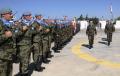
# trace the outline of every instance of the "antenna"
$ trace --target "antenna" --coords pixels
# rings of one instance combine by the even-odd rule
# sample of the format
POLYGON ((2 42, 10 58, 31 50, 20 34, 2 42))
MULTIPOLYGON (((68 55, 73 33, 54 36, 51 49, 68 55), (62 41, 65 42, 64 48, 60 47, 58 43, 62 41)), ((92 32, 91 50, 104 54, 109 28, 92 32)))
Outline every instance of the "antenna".
POLYGON ((111 1, 109 8, 111 19, 112 21, 114 18, 113 10, 112 3, 111 1))

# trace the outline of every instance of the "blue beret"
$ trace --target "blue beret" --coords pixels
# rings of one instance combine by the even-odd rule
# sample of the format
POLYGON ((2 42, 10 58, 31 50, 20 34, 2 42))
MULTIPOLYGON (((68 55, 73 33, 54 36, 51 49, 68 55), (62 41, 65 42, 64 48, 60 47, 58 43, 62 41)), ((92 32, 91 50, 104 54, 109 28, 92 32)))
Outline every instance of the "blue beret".
POLYGON ((32 15, 31 12, 25 12, 24 11, 23 16, 27 16, 32 15))
POLYGON ((42 16, 42 14, 38 13, 36 13, 35 16, 42 16))
POLYGON ((0 14, 12 13, 12 10, 9 8, 3 8, 0 10, 0 14))

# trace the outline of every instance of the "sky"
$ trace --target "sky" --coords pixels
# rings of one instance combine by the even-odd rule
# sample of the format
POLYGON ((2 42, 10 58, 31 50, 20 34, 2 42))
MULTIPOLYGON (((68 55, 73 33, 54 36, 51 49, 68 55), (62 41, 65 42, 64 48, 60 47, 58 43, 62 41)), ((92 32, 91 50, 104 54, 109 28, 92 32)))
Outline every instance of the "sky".
POLYGON ((11 8, 14 12, 18 12, 16 14, 17 19, 18 18, 24 13, 22 12, 30 11, 34 17, 35 13, 41 13, 44 17, 48 18, 46 17, 53 18, 60 18, 64 16, 67 16, 71 18, 74 17, 79 17, 82 13, 83 15, 84 16, 88 15, 90 17, 96 17, 94 16, 101 18, 102 16, 106 19, 108 19, 112 16, 110 14, 110 10, 109 8, 112 3, 112 8, 114 16, 115 19, 116 17, 120 16, 120 0, 0 0, 0 9, 3 8, 11 8))

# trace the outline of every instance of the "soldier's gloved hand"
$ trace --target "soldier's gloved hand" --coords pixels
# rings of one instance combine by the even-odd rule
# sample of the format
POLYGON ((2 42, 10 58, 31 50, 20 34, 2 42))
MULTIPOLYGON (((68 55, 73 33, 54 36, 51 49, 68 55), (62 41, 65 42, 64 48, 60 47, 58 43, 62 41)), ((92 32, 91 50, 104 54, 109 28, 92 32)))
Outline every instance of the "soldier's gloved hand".
POLYGON ((29 28, 27 26, 23 26, 23 31, 25 31, 29 28))
POLYGON ((10 37, 12 36, 12 32, 10 31, 6 31, 5 34, 5 36, 9 38, 10 37))

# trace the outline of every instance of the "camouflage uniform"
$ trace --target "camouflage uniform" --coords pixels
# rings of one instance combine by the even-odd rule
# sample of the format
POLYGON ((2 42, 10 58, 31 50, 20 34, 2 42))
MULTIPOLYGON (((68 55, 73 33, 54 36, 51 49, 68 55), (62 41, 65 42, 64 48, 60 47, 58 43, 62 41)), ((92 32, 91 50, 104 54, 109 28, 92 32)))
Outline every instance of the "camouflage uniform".
POLYGON ((87 27, 86 33, 88 36, 89 44, 90 48, 89 46, 90 50, 93 46, 94 40, 94 35, 97 34, 96 28, 92 23, 91 21, 90 23, 87 27))
POLYGON ((50 51, 52 39, 52 36, 53 32, 52 34, 53 29, 53 25, 51 24, 50 24, 45 27, 50 30, 49 31, 47 34, 48 40, 48 47, 47 51, 46 55, 47 53, 46 57, 49 58, 53 57, 53 55, 51 55, 51 52, 53 51, 50 51))
MULTIPOLYGON (((0 21, 0 76, 12 76, 12 69, 13 59, 15 56, 16 52, 15 45, 14 45, 15 43, 14 38, 15 40, 16 35, 15 37, 16 34, 14 29, 11 28, 15 27, 13 25, 13 21, 7 20, 3 18, 1 18, 0 21), (11 31, 12 33, 12 37, 6 37, 5 34, 6 31, 11 31)), ((2 9, 1 14, 1 15, 7 13, 9 13, 11 16, 12 10, 8 9, 4 9, 6 8, 2 9)))
MULTIPOLYGON (((18 45, 17 49, 19 52, 20 64, 19 68, 20 72, 20 74, 24 76, 24 75, 27 76, 29 71, 28 66, 29 68, 30 58, 30 57, 33 45, 32 47, 32 37, 34 28, 32 26, 33 21, 32 20, 28 20, 28 21, 24 19, 19 23, 20 28, 19 26, 20 30, 19 31, 19 37, 17 39, 17 47, 18 45), (25 26, 28 28, 25 30, 23 30, 24 25, 25 26)), ((22 15, 26 16, 27 15, 31 15, 31 13, 28 13, 26 12, 22 15)))
POLYGON ((71 21, 65 20, 55 20, 54 27, 53 38, 54 36, 54 47, 51 49, 55 50, 53 51, 57 53, 58 51, 58 53, 61 52, 57 50, 61 50, 72 38, 73 34, 73 30, 71 26, 71 21))
POLYGON ((107 35, 108 47, 110 44, 111 41, 112 43, 112 34, 115 30, 115 29, 114 25, 110 22, 108 22, 105 27, 105 32, 107 35))
POLYGON ((47 31, 45 31, 50 29, 44 26, 43 27, 43 35, 42 33, 43 39, 42 41, 43 45, 43 61, 44 63, 48 62, 47 63, 51 61, 49 60, 47 60, 47 56, 49 51, 49 30, 47 33, 47 31))
POLYGON ((33 52, 32 50, 33 54, 33 59, 35 63, 35 68, 37 71, 41 71, 42 69, 41 65, 42 63, 42 51, 43 53, 42 44, 42 29, 39 28, 41 28, 39 23, 37 21, 33 21, 35 22, 31 25, 34 26, 36 33, 33 34, 33 44, 32 42, 33 46, 33 52))
POLYGON ((53 52, 59 53, 61 51, 57 51, 61 48, 62 39, 62 35, 61 37, 62 32, 61 28, 62 30, 61 23, 56 20, 55 21, 54 25, 55 23, 54 28, 53 34, 54 42, 54 47, 52 49, 55 51, 53 52))
MULTIPOLYGON (((6 38, 4 34, 6 30, 9 30, 11 29, 7 29, 9 28, 6 29, 7 28, 3 26, 7 26, 1 21, 0 22, 0 76, 12 76, 12 69, 13 59, 15 55, 16 51, 14 45, 14 37, 13 36, 8 38, 7 37, 6 38)), ((10 31, 13 32, 14 35, 14 32, 12 30, 10 31)))
MULTIPOLYGON (((47 25, 44 21, 43 19, 39 19, 37 20, 36 18, 36 20, 42 28, 42 31, 40 31, 41 41, 40 46, 42 50, 42 60, 45 64, 46 63, 50 62, 50 60, 47 60, 48 46, 49 48, 48 43, 48 32, 45 31, 48 29, 46 26, 47 25)), ((39 14, 39 16, 40 16, 40 15, 39 14)))

